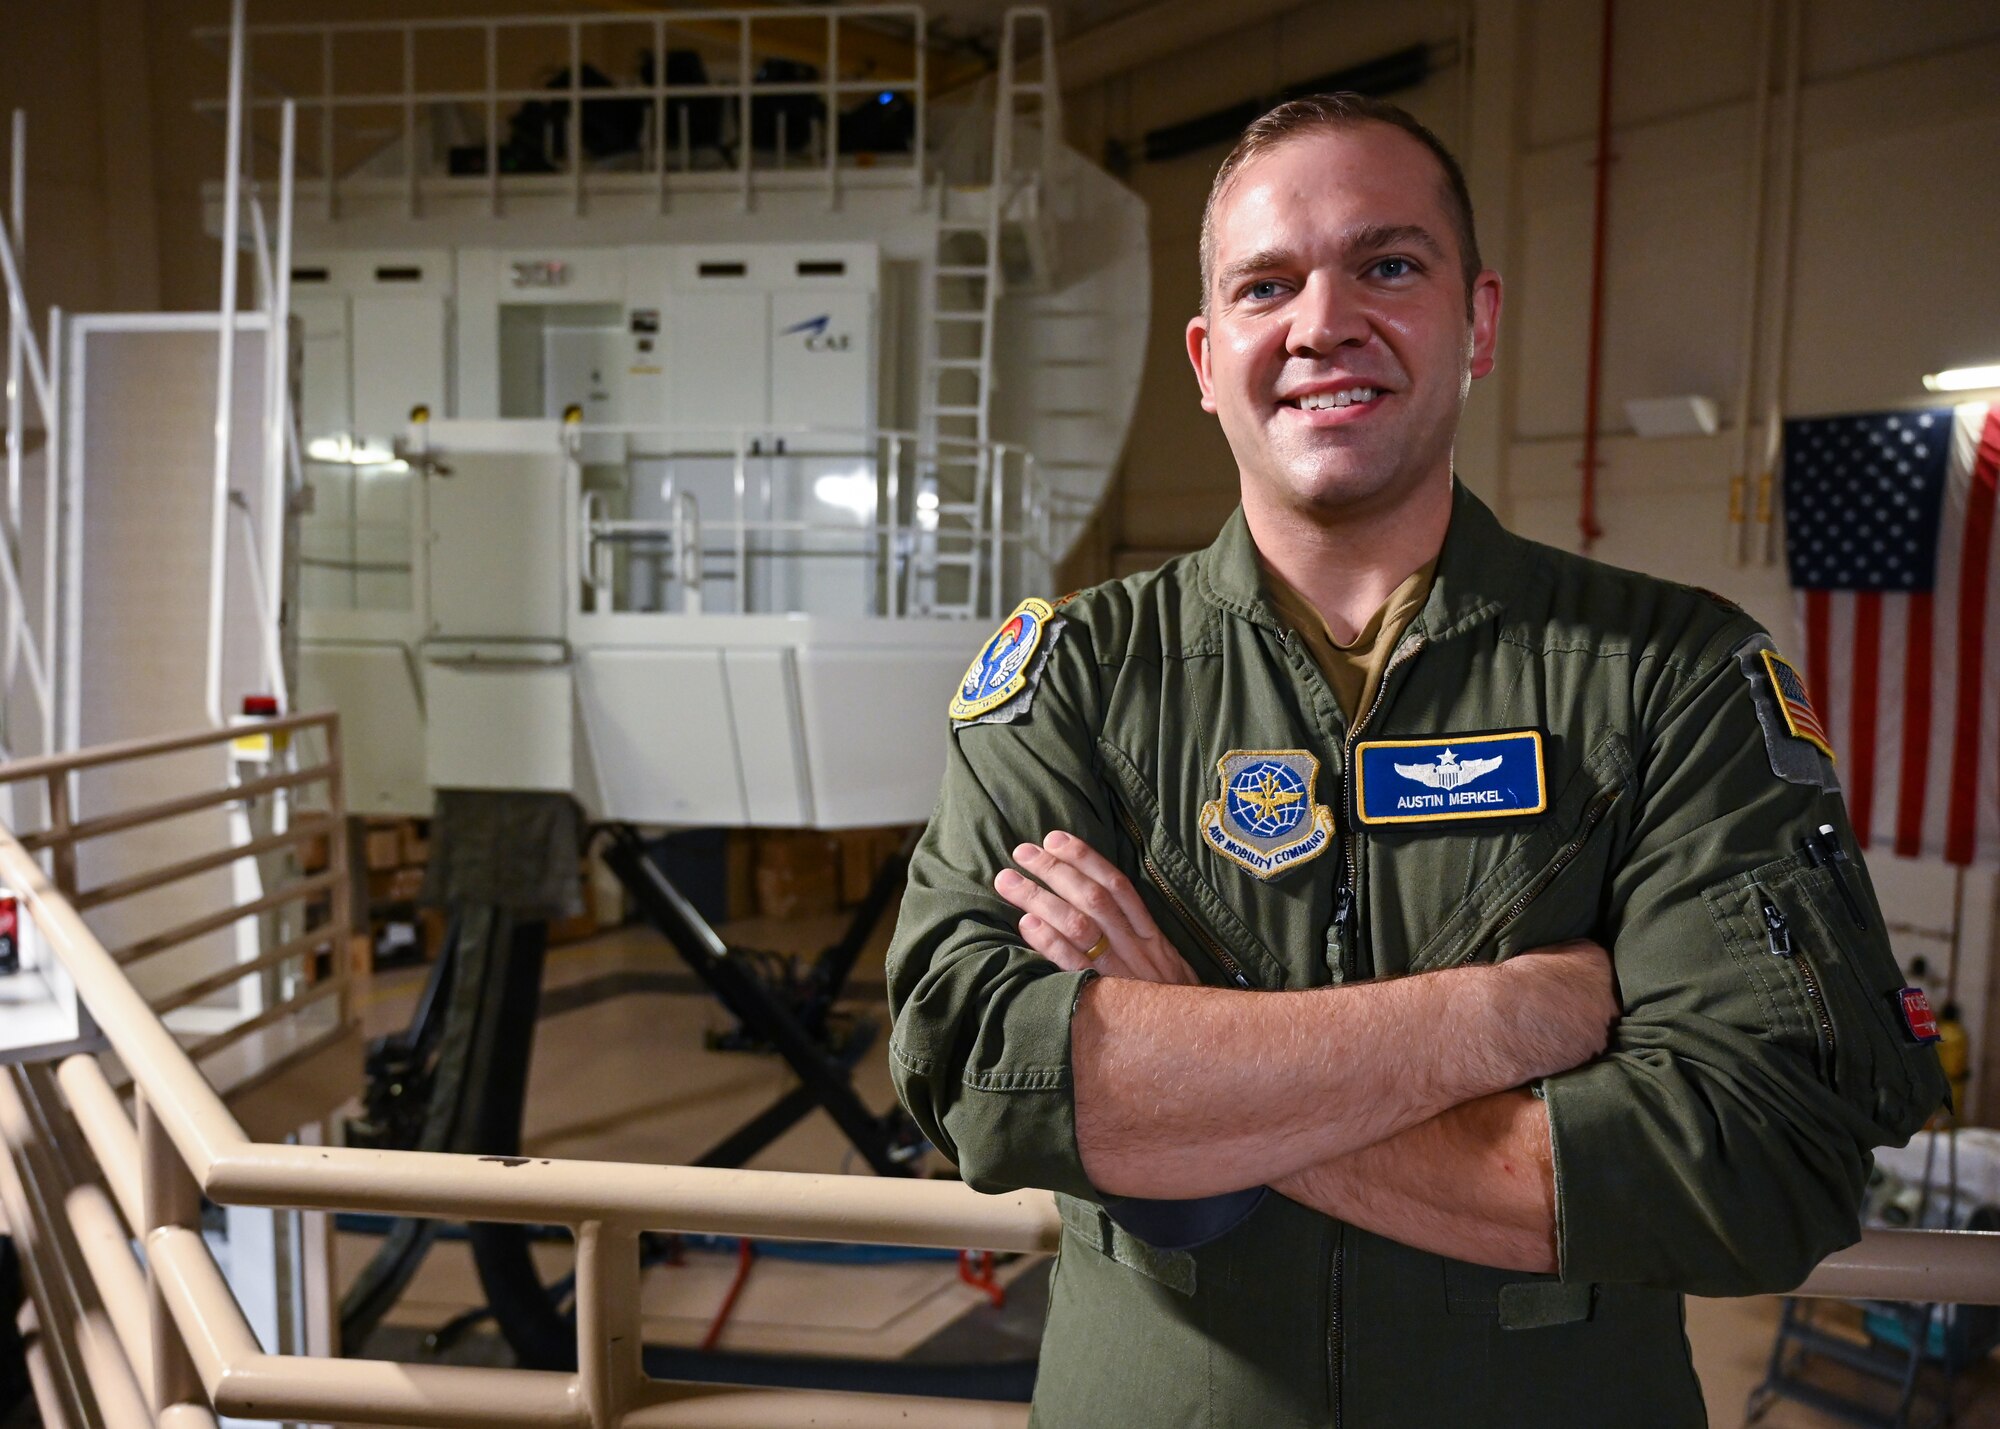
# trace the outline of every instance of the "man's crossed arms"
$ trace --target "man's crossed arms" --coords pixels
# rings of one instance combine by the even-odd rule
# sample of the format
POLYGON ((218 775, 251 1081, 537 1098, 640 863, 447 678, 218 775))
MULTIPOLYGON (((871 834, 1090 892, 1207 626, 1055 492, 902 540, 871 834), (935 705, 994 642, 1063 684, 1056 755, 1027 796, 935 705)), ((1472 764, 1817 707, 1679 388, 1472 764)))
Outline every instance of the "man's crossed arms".
POLYGON ((1501 962, 1343 986, 1254 994, 1205 986, 1161 933, 1129 879, 1082 840, 1060 831, 1014 849, 1017 865, 994 878, 999 895, 1021 910, 1020 933, 1028 948, 1066 970, 1096 970, 1079 997, 1071 1033, 1078 1147, 1090 1182, 1109 1197, 1198 1198, 1262 1185, 1338 1219, 1428 1252, 1513 1270, 1557 1271, 1556 1193, 1547 1110, 1524 1086, 1602 1053, 1619 1010, 1609 954, 1587 940, 1558 944, 1501 962))

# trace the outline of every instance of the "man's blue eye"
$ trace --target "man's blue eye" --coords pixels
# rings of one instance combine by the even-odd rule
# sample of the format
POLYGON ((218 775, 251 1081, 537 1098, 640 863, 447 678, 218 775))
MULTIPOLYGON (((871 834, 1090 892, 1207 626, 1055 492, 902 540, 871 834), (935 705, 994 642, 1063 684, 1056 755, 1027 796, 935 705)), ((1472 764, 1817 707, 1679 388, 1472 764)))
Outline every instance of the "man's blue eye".
POLYGON ((1408 259, 1400 257, 1390 257, 1377 261, 1376 270, 1381 276, 1392 279, 1407 276, 1413 271, 1413 266, 1408 259))
POLYGON ((1260 300, 1274 295, 1278 284, 1273 280, 1259 280, 1248 287, 1245 291, 1245 296, 1254 300, 1260 300))

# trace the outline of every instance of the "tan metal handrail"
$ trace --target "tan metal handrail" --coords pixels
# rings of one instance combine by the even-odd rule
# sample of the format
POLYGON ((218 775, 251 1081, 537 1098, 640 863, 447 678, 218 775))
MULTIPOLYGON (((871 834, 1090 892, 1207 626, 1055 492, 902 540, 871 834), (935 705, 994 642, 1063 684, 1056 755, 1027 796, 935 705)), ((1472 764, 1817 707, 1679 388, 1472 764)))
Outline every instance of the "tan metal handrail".
MULTIPOLYGON (((885 1422, 1020 1429, 1026 1407, 903 1397, 718 1389, 653 1381, 641 1371, 638 1290, 640 1232, 658 1230, 1004 1251, 1052 1251, 1059 1223, 1045 1193, 984 1197, 957 1183, 268 1144, 253 1140, 23 840, 0 828, 0 883, 13 888, 132 1080, 130 1115, 96 1057, 70 1056, 47 1087, 31 1071, 0 1082, 0 1133, 14 1156, 0 1159, 0 1201, 11 1224, 58 1228, 37 1237, 48 1271, 36 1283, 67 1308, 76 1361, 112 1387, 99 1400, 107 1422, 213 1424, 215 1416, 399 1425, 879 1425, 885 1422), (567 1225, 576 1237, 579 1371, 574 1375, 264 1354, 201 1237, 198 1212, 203 1197, 223 1204, 567 1225), (76 1183, 53 1199, 46 1188, 66 1185, 59 1162, 78 1151, 51 1127, 61 1116, 95 1161, 104 1189, 76 1183), (146 1418, 117 1396, 123 1383, 141 1387, 146 1418), (145 1249, 142 1283, 119 1219, 145 1249)), ((0 779, 63 776, 71 769, 212 742, 205 735, 0 768, 0 779)), ((259 728, 301 727, 327 717, 304 717, 259 728)))
POLYGON ((47 804, 47 827, 17 836, 23 851, 47 853, 55 888, 74 911, 95 909, 154 893, 199 875, 227 870, 244 860, 268 860, 320 840, 327 848, 327 871, 309 877, 287 878, 248 902, 223 907, 138 940, 112 954, 119 964, 135 964, 255 916, 290 916, 323 899, 327 916, 300 935, 177 987, 155 988, 150 1007, 160 1015, 196 1004, 251 976, 275 975, 296 960, 307 970, 295 992, 271 999, 257 1014, 193 1043, 189 1055, 205 1060, 329 997, 341 999, 334 1024, 345 1022, 348 918, 346 846, 336 716, 330 712, 263 719, 248 724, 102 745, 84 751, 17 760, 0 766, 0 785, 40 785, 47 804), (283 827, 83 887, 78 880, 78 846, 234 804, 245 804, 279 793, 316 796, 323 809, 286 818, 283 827), (273 772, 241 778, 144 804, 77 818, 77 775, 218 747, 245 737, 263 740, 273 772), (286 768, 297 736, 315 736, 326 755, 316 763, 286 768), (312 978, 311 960, 326 954, 325 975, 312 978))
MULTIPOLYGON (((217 1416, 390 1425, 752 1426, 921 1424, 1020 1428, 1025 1407, 886 1396, 720 1389, 653 1381, 641 1369, 638 1294, 640 1232, 665 1230, 1029 1252, 1052 1251, 1060 1225, 1046 1193, 983 1196, 958 1183, 256 1143, 20 838, 0 828, 0 880, 16 891, 133 1081, 131 1116, 96 1058, 73 1055, 55 1074, 31 1067, 0 1083, 0 1207, 15 1228, 32 1227, 30 1265, 40 1307, 63 1321, 62 1336, 105 1424, 212 1426, 217 1416), (576 1236, 577 1374, 329 1359, 263 1352, 200 1235, 202 1197, 226 1204, 560 1224, 576 1236), (81 1142, 103 1177, 102 1189, 74 1170, 81 1142), (143 1245, 143 1275, 129 1236, 143 1245)), ((1876 1231, 1817 1269, 1800 1294, 2000 1304, 2000 1233, 1876 1231)), ((27 765, 39 777, 102 756, 27 765)))

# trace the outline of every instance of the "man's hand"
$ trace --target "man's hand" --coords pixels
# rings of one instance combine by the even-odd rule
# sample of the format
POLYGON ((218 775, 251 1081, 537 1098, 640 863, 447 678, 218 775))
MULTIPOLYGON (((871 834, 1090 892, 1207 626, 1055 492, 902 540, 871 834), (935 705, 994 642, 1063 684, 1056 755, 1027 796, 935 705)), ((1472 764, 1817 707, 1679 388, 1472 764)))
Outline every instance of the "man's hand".
POLYGON ((1496 1059, 1495 1068, 1503 1077, 1510 1070, 1516 1084, 1563 1072, 1603 1053, 1620 1010, 1610 955, 1602 946, 1584 938, 1530 950, 1490 968, 1491 975, 1475 988, 1491 999, 1489 1016, 1505 1032, 1487 1043, 1496 1059))
POLYGON ((1158 929, 1134 886, 1115 866, 1077 837, 1055 830, 1041 844, 1023 843, 1014 850, 1015 861, 1035 879, 1010 869, 996 875, 995 889, 1023 913, 1018 929, 1029 948, 1068 972, 1092 967, 1105 976, 1134 978, 1157 983, 1196 985, 1200 979, 1158 929), (1088 954, 1102 939, 1103 947, 1094 959, 1088 954))

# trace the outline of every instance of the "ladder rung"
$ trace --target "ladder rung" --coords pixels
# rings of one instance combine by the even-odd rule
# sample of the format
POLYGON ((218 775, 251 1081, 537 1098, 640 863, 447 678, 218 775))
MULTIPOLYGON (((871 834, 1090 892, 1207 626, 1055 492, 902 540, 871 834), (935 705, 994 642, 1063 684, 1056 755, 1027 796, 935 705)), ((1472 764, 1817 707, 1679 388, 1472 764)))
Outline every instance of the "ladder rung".
POLYGON ((983 409, 978 406, 947 404, 939 404, 932 409, 935 414, 941 416, 952 416, 975 417, 982 414, 983 409))
POLYGON ((954 566, 963 568, 973 566, 976 556, 969 554, 939 553, 932 558, 932 564, 938 566, 954 566))
POLYGON ((942 502, 934 509, 941 514, 963 515, 979 515, 982 509, 978 502, 942 502))
POLYGON ((982 322, 986 319, 983 310, 958 311, 953 309, 934 312, 933 317, 940 321, 969 322, 982 322))
POLYGON ((989 226, 984 220, 973 221, 967 220, 940 220, 938 228, 941 232, 986 234, 989 226))
POLYGON ((989 269, 984 265, 939 265, 935 271, 939 277, 975 277, 983 279, 989 277, 989 269))
POLYGON ((931 359, 929 365, 937 369, 952 370, 979 370, 985 365, 979 358, 939 358, 931 359))

